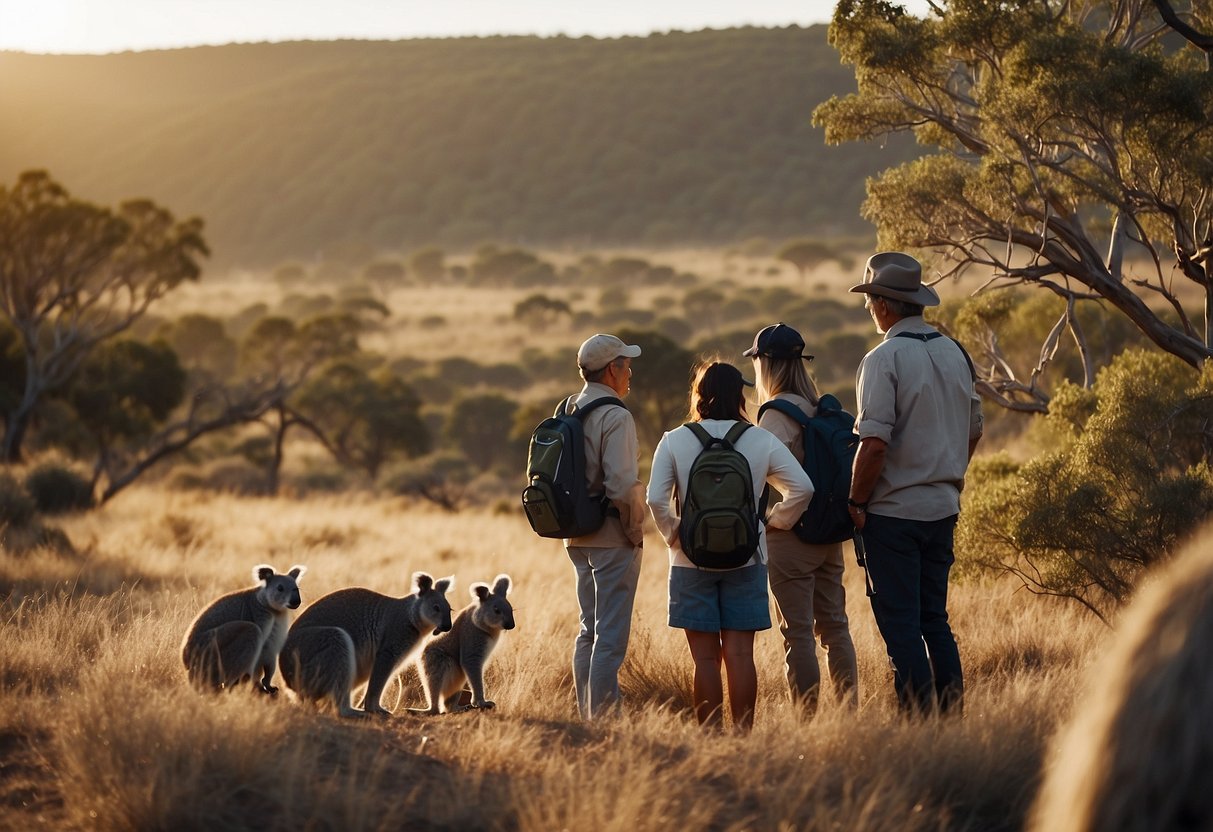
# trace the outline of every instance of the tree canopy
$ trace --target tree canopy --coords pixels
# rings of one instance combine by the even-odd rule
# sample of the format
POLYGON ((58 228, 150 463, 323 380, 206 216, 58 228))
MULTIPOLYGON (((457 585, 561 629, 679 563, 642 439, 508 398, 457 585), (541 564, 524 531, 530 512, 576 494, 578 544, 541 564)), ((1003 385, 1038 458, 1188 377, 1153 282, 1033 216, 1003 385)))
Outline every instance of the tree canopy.
POLYGON ((155 301, 184 281, 196 279, 200 272, 199 259, 208 253, 199 218, 178 222, 169 211, 146 199, 125 201, 115 210, 76 199, 42 170, 23 173, 13 187, 0 187, 0 309, 20 338, 25 360, 24 387, 19 402, 5 414, 5 431, 0 456, 6 461, 18 460, 33 408, 47 392, 65 384, 99 344, 129 329, 155 301))
MULTIPOLYGON (((855 69, 859 92, 826 101, 813 115, 831 143, 877 139, 908 130, 934 153, 890 169, 869 182, 864 214, 878 225, 881 247, 927 249, 940 255, 942 276, 958 275, 974 265, 993 271, 990 287, 1032 284, 1061 295, 1068 303, 1042 353, 1044 359, 1067 328, 1082 349, 1086 339, 1075 307, 1096 299, 1112 305, 1162 349, 1195 366, 1213 354, 1213 301, 1207 300, 1203 332, 1174 282, 1193 281, 1213 300, 1213 81, 1201 51, 1177 37, 1149 0, 1102 0, 1080 4, 1048 0, 934 2, 930 16, 918 19, 887 0, 841 0, 830 28, 830 41, 855 69), (1153 264, 1142 276, 1124 268, 1130 252, 1153 264)), ((1040 392, 1018 381, 996 350, 986 349, 986 392, 1008 404, 1040 405, 1040 392)), ((1096 368, 1087 360, 1083 382, 1090 386, 1096 368)))

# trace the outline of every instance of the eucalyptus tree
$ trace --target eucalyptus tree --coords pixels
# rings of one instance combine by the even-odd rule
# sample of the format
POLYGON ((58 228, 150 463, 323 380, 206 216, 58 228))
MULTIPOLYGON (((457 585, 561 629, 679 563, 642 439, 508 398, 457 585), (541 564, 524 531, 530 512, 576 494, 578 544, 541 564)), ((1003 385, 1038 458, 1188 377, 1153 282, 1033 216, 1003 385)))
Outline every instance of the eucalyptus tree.
POLYGON ((199 218, 177 221, 169 211, 146 199, 124 201, 116 210, 76 199, 44 171, 27 171, 10 187, 0 186, 0 310, 19 337, 25 365, 21 396, 6 413, 0 459, 7 462, 19 461, 30 421, 40 400, 50 391, 65 386, 98 345, 128 330, 151 305, 184 281, 197 279, 200 273, 199 259, 208 254, 199 218))
POLYGON ((1203 34, 1213 22, 1207 3, 1176 10, 1165 0, 1002 0, 928 0, 931 12, 920 19, 887 0, 840 0, 830 28, 830 40, 856 72, 858 92, 824 102, 813 115, 831 143, 880 139, 907 130, 933 152, 870 179, 863 214, 877 224, 881 247, 932 250, 940 259, 939 281, 977 267, 991 276, 981 290, 1031 284, 1063 297, 1066 306, 1042 344, 1039 363, 1025 382, 1001 353, 996 332, 987 332, 979 357, 982 394, 1015 409, 1045 411, 1048 399, 1036 382, 1068 330, 1083 357, 1083 385, 1093 385, 1095 371, 1076 307, 1085 302, 1106 303, 1131 320, 1156 346, 1195 367, 1213 354, 1213 77, 1207 58, 1213 39, 1203 34), (1147 263, 1140 271, 1126 267, 1127 254, 1147 263), (1181 287, 1185 282, 1198 287, 1196 303, 1181 287))

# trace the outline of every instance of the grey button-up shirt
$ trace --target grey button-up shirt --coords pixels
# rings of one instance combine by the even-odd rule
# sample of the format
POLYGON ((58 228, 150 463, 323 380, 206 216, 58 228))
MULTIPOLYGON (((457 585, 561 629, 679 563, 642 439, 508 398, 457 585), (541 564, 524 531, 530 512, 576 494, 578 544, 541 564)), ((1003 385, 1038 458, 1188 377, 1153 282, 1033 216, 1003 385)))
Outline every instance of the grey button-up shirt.
POLYGON ((969 365, 958 346, 946 336, 926 341, 896 336, 901 332, 930 333, 937 331, 918 316, 901 319, 888 330, 883 341, 865 356, 858 368, 856 390, 858 409, 855 432, 862 438, 875 437, 888 443, 884 467, 869 499, 868 512, 892 517, 931 521, 959 513, 959 496, 968 462, 970 440, 982 435, 982 413, 969 365))

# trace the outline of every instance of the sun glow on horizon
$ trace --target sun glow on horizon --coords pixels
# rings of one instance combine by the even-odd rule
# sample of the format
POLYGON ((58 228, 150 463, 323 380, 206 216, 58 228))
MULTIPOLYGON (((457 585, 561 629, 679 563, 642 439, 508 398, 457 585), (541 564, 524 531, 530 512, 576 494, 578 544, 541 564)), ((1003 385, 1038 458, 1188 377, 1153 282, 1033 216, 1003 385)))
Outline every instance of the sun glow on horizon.
MULTIPOLYGON (((719 0, 711 5, 692 0, 667 0, 657 5, 648 0, 619 0, 607 7, 596 4, 525 0, 506 5, 496 0, 348 0, 340 5, 326 0, 36 0, 0 0, 0 49, 36 53, 92 54, 264 41, 359 39, 388 40, 407 38, 515 35, 611 37, 750 25, 761 26, 811 25, 830 21, 834 0, 719 0)), ((926 0, 906 0, 907 9, 920 14, 926 10, 926 0)))

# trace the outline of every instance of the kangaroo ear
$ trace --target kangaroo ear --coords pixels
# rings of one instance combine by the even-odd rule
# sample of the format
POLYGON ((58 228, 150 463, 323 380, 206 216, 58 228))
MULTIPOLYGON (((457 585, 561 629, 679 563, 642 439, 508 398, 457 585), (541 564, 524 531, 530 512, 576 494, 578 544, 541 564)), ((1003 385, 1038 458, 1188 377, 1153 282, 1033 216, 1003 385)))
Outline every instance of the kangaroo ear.
POLYGON ((476 582, 471 585, 470 590, 472 597, 483 601, 489 596, 489 589, 488 585, 482 582, 476 582))
POLYGON ((512 584, 512 580, 508 574, 500 574, 494 579, 493 590, 493 594, 504 596, 509 590, 512 584))
POLYGON ((434 583, 434 590, 440 593, 445 593, 454 587, 455 583, 455 579, 453 575, 442 578, 434 583))
POLYGON ((252 575, 255 583, 264 583, 269 581, 275 574, 274 568, 266 564, 262 564, 254 567, 252 575))
POLYGON ((416 591, 421 592, 428 591, 433 585, 433 578, 428 573, 422 572, 416 572, 413 576, 413 584, 416 591))
POLYGON ((288 575, 298 581, 307 571, 307 567, 302 565, 295 565, 289 570, 288 575))

